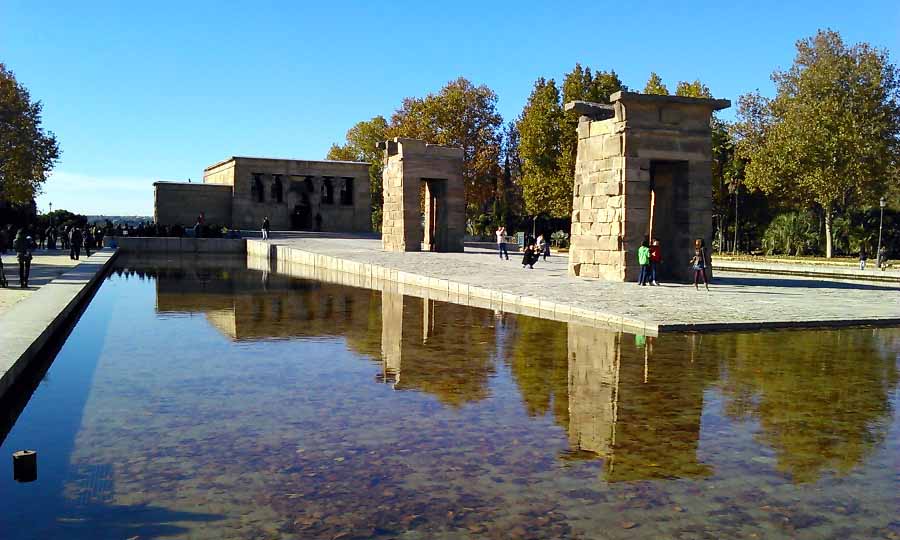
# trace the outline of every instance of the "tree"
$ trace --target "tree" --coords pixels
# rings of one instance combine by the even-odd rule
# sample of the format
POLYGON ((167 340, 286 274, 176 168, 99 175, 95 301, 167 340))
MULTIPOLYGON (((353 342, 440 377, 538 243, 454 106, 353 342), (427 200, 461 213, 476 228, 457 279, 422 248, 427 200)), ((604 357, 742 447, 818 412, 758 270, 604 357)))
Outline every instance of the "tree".
POLYGON ((669 95, 669 91, 657 73, 651 72, 650 76, 645 86, 643 93, 647 94, 664 95, 669 95))
POLYGON ((482 212, 486 210, 496 191, 497 178, 500 174, 500 162, 502 118, 496 109, 497 95, 486 85, 476 86, 462 77, 448 83, 436 94, 430 94, 423 98, 405 98, 401 107, 393 114, 387 131, 388 137, 408 137, 421 139, 431 143, 460 147, 464 150, 463 176, 466 186, 466 199, 471 209, 482 212))
POLYGON ((383 203, 382 182, 383 160, 383 152, 377 148, 377 144, 387 139, 388 124, 384 117, 378 115, 367 121, 360 121, 348 130, 343 145, 333 144, 327 155, 328 160, 362 161, 370 163, 369 172, 373 230, 380 230, 383 203))
POLYGON ((703 98, 712 98, 712 95, 708 87, 698 80, 694 80, 693 82, 681 81, 677 84, 675 96, 703 98))
POLYGON ((816 205, 823 214, 827 257, 832 257, 832 220, 838 208, 846 209, 852 204, 872 204, 886 192, 887 183, 900 155, 900 88, 896 66, 889 63, 887 52, 862 43, 847 47, 838 32, 823 30, 813 37, 796 42, 797 54, 791 68, 786 71, 775 71, 772 76, 777 91, 774 99, 769 100, 754 92, 739 98, 738 154, 747 159, 746 184, 769 194, 781 194, 801 205, 816 205))
MULTIPOLYGON (((610 95, 625 88, 615 71, 592 71, 590 67, 583 68, 577 62, 572 71, 565 75, 562 87, 562 104, 577 100, 608 104, 610 95)), ((570 181, 574 182, 577 148, 577 127, 579 116, 573 111, 566 111, 564 115, 561 131, 561 147, 559 169, 570 181)), ((572 204, 570 199, 567 203, 572 204)))
POLYGON ((59 157, 58 143, 53 133, 42 129, 42 103, 38 101, 32 102, 30 95, 26 88, 17 82, 13 73, 0 62, 0 200, 16 203, 26 203, 40 193, 42 186, 59 157))
POLYGON ((521 181, 526 214, 535 215, 546 212, 556 217, 570 216, 572 196, 572 181, 560 170, 558 162, 563 138, 561 133, 564 117, 559 91, 554 80, 539 78, 535 83, 533 90, 517 122, 517 126, 520 137, 520 153, 522 160, 522 174, 521 181))

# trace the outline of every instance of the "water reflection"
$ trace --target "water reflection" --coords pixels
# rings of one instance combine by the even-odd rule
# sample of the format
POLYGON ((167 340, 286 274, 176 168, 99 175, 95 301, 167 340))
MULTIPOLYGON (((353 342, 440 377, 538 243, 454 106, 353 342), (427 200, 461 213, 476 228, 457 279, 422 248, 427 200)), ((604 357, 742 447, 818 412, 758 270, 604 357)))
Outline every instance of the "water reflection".
POLYGON ((899 382, 894 339, 891 330, 788 332, 643 337, 582 325, 504 314, 400 294, 395 290, 376 291, 298 279, 248 269, 239 262, 214 269, 189 262, 179 267, 168 265, 146 271, 157 279, 157 311, 162 314, 202 312, 219 331, 235 340, 343 336, 352 349, 382 364, 377 379, 400 391, 420 391, 453 408, 488 398, 498 362, 509 368, 528 416, 552 414, 554 421, 568 433, 569 448, 559 456, 563 460, 603 459, 603 478, 609 482, 672 478, 696 478, 711 475, 711 468, 698 457, 705 391, 721 387, 730 419, 759 422, 758 441, 774 449, 778 468, 796 482, 814 481, 824 471, 848 472, 883 442, 893 414, 889 398, 899 382))
POLYGON ((893 473, 898 455, 897 387, 900 332, 891 329, 647 337, 460 306, 388 290, 355 288, 247 269, 243 260, 121 260, 123 267, 106 282, 49 371, 49 380, 72 381, 69 399, 59 399, 60 387, 39 388, 10 434, 2 453, 38 439, 48 466, 27 497, 10 481, 0 478, 0 538, 119 538, 160 536, 226 538, 580 538, 818 538, 885 537, 900 533, 895 517, 900 478, 893 473))

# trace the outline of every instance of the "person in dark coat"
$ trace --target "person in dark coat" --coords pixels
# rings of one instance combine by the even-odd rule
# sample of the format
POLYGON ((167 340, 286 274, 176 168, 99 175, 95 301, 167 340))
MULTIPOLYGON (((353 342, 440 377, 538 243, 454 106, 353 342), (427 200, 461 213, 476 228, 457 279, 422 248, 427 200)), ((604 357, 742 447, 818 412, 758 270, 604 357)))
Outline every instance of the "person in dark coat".
POLYGON ((14 248, 17 255, 19 267, 19 271, 20 287, 24 288, 28 287, 28 281, 30 273, 30 266, 32 258, 32 252, 35 247, 34 242, 31 237, 26 235, 24 229, 20 229, 17 234, 14 244, 14 248))
POLYGON ((78 227, 73 227, 69 234, 70 255, 70 259, 75 260, 79 260, 82 246, 83 239, 81 231, 78 227))

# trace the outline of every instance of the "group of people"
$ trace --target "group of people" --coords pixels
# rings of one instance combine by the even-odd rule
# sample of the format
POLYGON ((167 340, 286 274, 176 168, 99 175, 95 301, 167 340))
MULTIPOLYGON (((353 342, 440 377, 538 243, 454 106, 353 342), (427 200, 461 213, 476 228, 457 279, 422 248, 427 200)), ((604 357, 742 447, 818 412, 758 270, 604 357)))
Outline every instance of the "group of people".
MULTIPOLYGON (((637 256, 640 269, 638 281, 639 285, 644 286, 649 285, 658 286, 657 276, 663 260, 661 246, 658 239, 654 239, 652 243, 647 240, 643 241, 637 252, 637 256)), ((693 274, 694 289, 699 289, 699 282, 702 281, 707 291, 709 290, 707 271, 708 258, 704 239, 696 239, 694 243, 694 252, 689 264, 693 274)))
MULTIPOLYGON (((877 253, 877 258, 876 263, 877 267, 884 271, 887 267, 887 251, 886 246, 881 246, 877 253)), ((865 246, 861 246, 859 256, 859 266, 860 270, 865 270, 867 264, 868 256, 865 246)))
MULTIPOLYGON (((550 255, 550 245, 545 239, 542 233, 536 239, 526 236, 524 243, 522 264, 523 268, 528 268, 533 269, 535 263, 539 261, 542 256, 545 261, 550 255)), ((507 230, 503 225, 497 228, 495 233, 499 256, 502 259, 509 260, 509 256, 506 239, 507 235, 507 230)))
MULTIPOLYGON (((4 253, 11 248, 16 255, 18 263, 20 287, 24 288, 28 287, 32 259, 34 250, 38 249, 57 250, 57 242, 62 250, 68 249, 71 260, 79 260, 83 249, 88 257, 92 250, 102 246, 105 233, 102 227, 96 226, 88 226, 83 229, 77 226, 54 227, 50 226, 43 230, 36 233, 29 227, 20 227, 14 235, 10 224, 0 235, 0 254, 4 253)), ((2 259, 0 259, 0 286, 5 287, 9 286, 3 270, 2 259)))

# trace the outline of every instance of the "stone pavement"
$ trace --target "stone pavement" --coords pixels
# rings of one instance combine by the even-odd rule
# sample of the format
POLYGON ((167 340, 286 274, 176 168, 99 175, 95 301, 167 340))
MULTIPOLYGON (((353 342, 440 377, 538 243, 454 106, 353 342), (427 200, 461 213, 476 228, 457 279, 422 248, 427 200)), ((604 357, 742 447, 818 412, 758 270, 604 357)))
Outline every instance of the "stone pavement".
POLYGON ((37 290, 73 267, 79 262, 71 260, 68 255, 68 251, 56 250, 51 251, 45 250, 37 250, 32 261, 28 288, 21 289, 18 274, 18 260, 12 252, 2 253, 2 259, 5 275, 10 287, 5 289, 0 287, 0 316, 15 304, 28 297, 37 290))
POLYGON ((874 261, 867 266, 865 270, 860 270, 857 261, 853 264, 831 263, 821 263, 813 264, 796 261, 761 261, 720 259, 714 256, 713 261, 716 267, 730 272, 757 273, 837 279, 845 280, 900 283, 900 270, 895 265, 884 269, 877 268, 874 261))
POLYGON ((377 239, 310 233, 292 234, 290 238, 272 237, 270 244, 423 276, 461 284, 490 289, 511 298, 531 299, 609 315, 598 319, 620 320, 626 329, 641 326, 648 332, 699 330, 728 330, 791 327, 839 326, 869 324, 900 325, 900 284, 851 282, 829 279, 718 272, 709 292, 684 284, 663 284, 659 287, 641 287, 634 283, 609 282, 593 279, 567 276, 567 257, 558 255, 536 264, 534 269, 523 269, 519 256, 511 252, 509 261, 501 260, 493 250, 467 247, 465 253, 383 252, 377 239))
MULTIPOLYGON (((66 271, 48 283, 43 284, 24 298, 0 312, 0 390, 0 399, 41 355, 52 339, 60 335, 72 321, 80 305, 88 298, 94 287, 102 278, 106 270, 115 258, 116 252, 105 249, 80 260, 77 265, 62 263, 62 259, 53 259, 61 264, 52 265, 57 268, 67 264, 66 271)), ((0 289, 0 293, 12 292, 0 289)), ((67 253, 63 258, 69 261, 67 253)))

